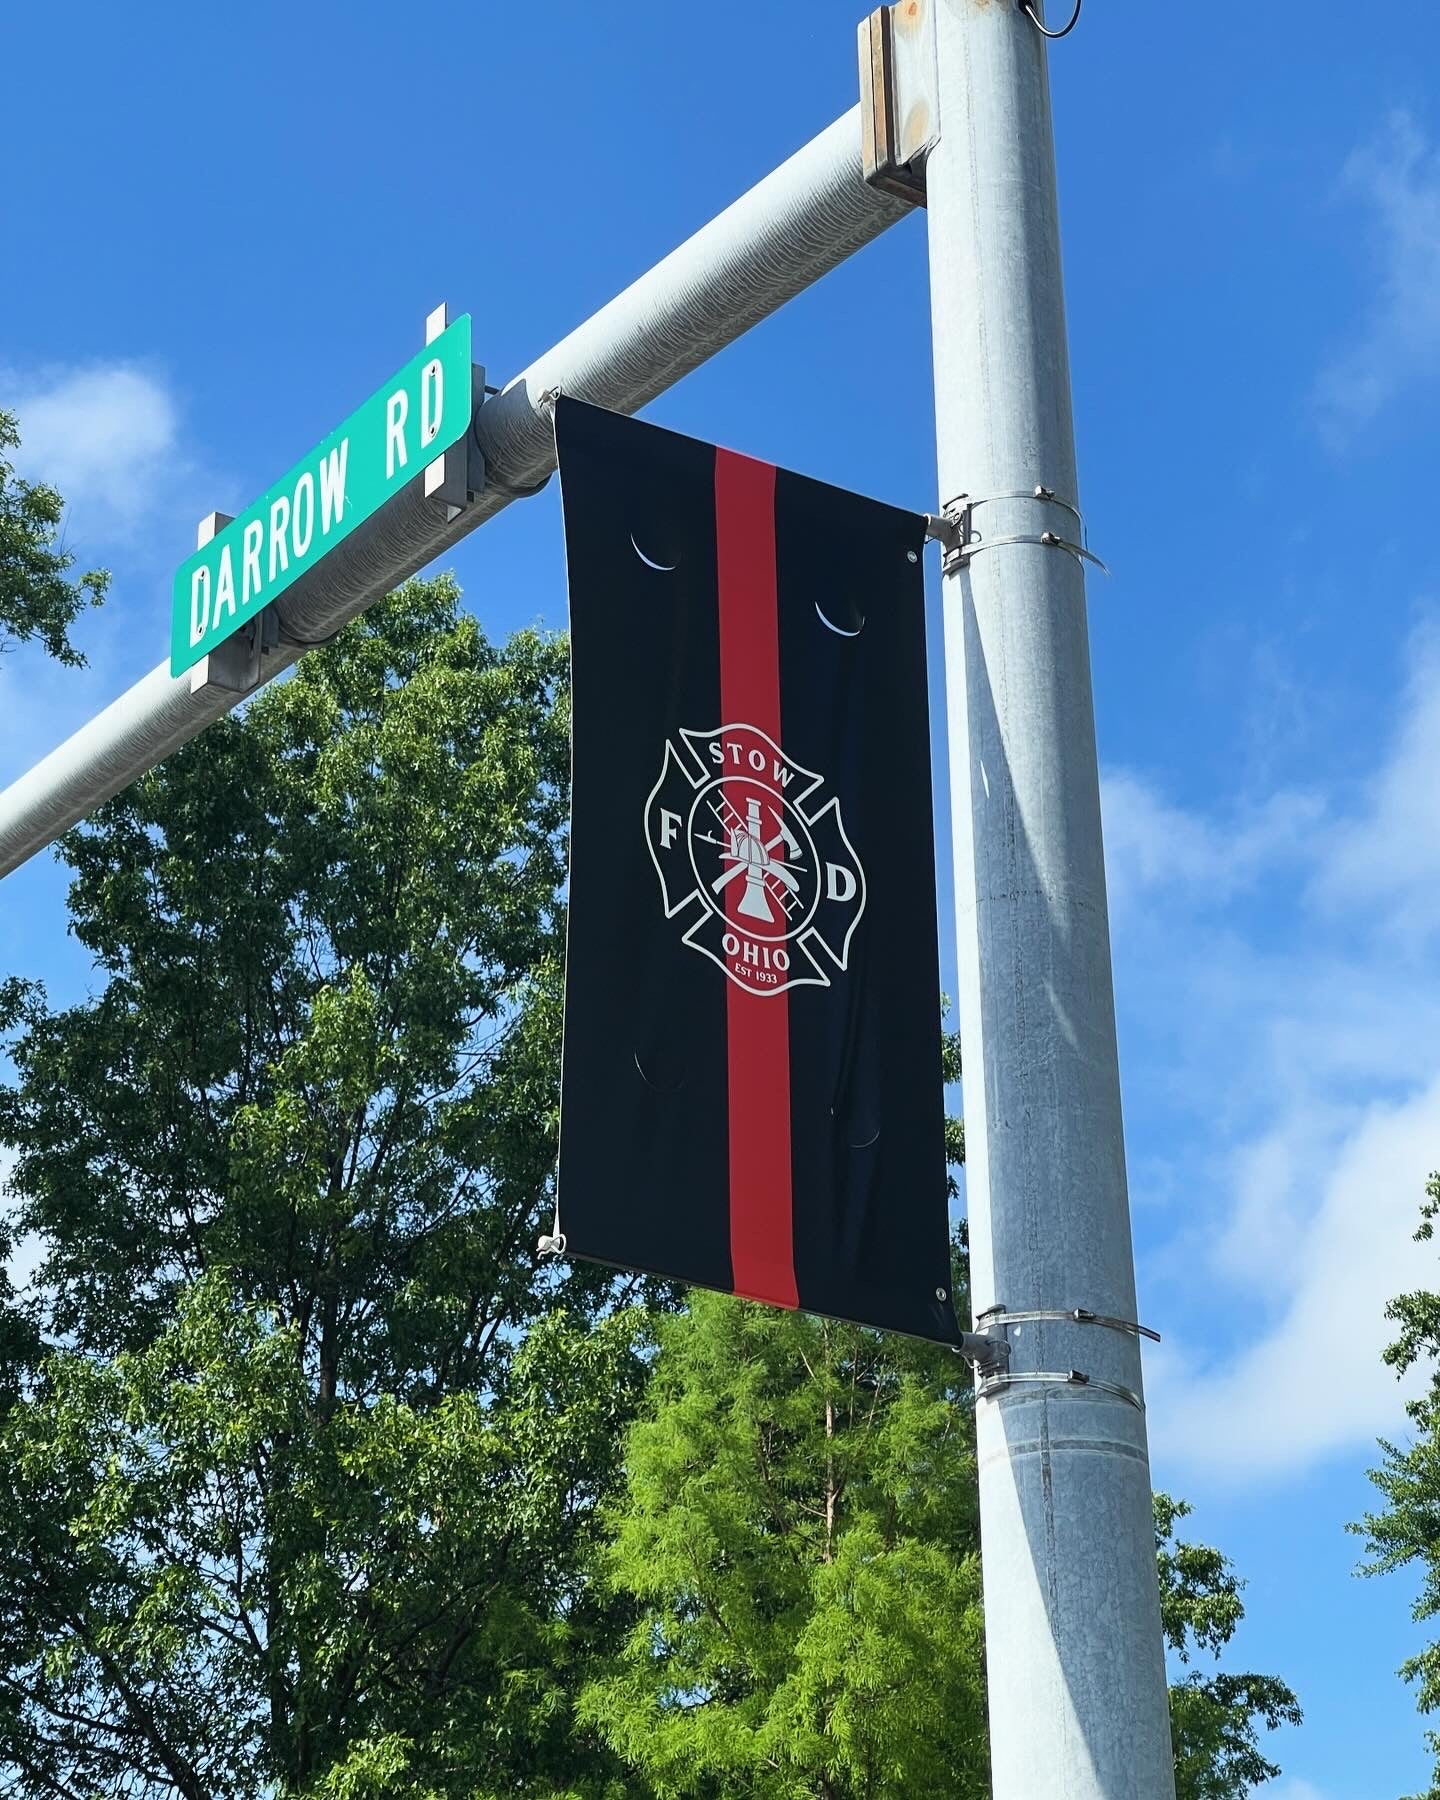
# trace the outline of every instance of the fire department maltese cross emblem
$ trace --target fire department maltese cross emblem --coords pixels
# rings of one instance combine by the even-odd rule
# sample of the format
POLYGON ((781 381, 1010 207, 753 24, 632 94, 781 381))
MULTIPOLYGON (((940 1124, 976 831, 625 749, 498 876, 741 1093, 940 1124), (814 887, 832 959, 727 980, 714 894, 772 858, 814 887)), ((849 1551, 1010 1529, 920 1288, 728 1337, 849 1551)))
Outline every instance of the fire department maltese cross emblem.
POLYGON ((824 797, 824 779, 789 759, 764 731, 746 723, 704 732, 681 729, 677 742, 667 741, 659 779, 647 800, 644 819, 647 844, 658 873, 666 918, 692 915, 682 941, 716 962, 739 987, 759 995, 775 995, 797 985, 830 986, 832 971, 846 969, 851 940, 865 907, 865 873, 844 831, 838 796, 824 797))

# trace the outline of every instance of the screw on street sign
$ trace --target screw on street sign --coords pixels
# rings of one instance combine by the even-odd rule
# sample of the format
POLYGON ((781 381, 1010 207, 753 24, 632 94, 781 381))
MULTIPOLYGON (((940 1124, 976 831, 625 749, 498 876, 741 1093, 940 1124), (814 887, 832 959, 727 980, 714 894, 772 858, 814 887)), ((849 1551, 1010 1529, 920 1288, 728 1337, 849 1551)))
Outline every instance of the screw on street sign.
POLYGON ((170 671, 178 677, 251 619, 464 434, 472 418, 471 320, 468 314, 454 321, 264 494, 177 569, 173 585, 170 671))

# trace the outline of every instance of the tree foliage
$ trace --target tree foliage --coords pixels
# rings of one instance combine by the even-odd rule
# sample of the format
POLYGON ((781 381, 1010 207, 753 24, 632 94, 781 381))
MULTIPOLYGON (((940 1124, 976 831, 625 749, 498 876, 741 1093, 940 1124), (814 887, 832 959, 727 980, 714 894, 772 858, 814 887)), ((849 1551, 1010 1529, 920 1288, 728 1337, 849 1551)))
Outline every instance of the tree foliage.
POLYGON ((82 611, 101 602, 109 581, 108 572, 96 570, 69 579, 75 556, 56 545, 63 516, 63 500, 55 488, 18 479, 6 453, 18 448, 20 440, 16 416, 0 409, 0 651, 12 643, 36 639, 61 663, 76 667, 85 660, 70 641, 69 630, 82 611))
MULTIPOLYGON (((1238 1800, 1282 1772, 1261 1753, 1258 1724, 1272 1731, 1285 1724, 1298 1725, 1303 1717, 1294 1692, 1278 1677, 1218 1670, 1208 1674, 1193 1668, 1169 1689, 1177 1800, 1238 1800)), ((1191 1510, 1187 1504, 1157 1493, 1154 1503, 1163 1635, 1169 1650, 1185 1666, 1201 1651, 1218 1660, 1244 1616, 1241 1583, 1228 1559, 1215 1549, 1178 1540, 1174 1528, 1191 1510)))
MULTIPOLYGON (((0 1094, 0 1144, 13 1150, 14 1225, 46 1246, 33 1289, 0 1307, 0 1785, 19 1800, 382 1800, 868 1800, 987 1791, 973 1399, 967 1367, 945 1349, 697 1293, 677 1316, 664 1289, 535 1263, 555 1154, 568 732, 564 645, 531 632, 491 646, 442 580, 412 583, 120 796, 68 840, 71 928, 95 962, 91 996, 63 1009, 22 981, 0 985, 0 1021, 16 1076, 0 1094)), ((1176 1692, 1182 1800, 1243 1795, 1259 1776, 1254 1724, 1295 1716, 1288 1690, 1264 1677, 1190 1676, 1176 1692)), ((1174 1507, 1158 1521, 1167 1633, 1177 1654, 1220 1650, 1240 1617, 1239 1586, 1222 1557, 1173 1540, 1174 1507)))
POLYGON ((889 1800, 926 1793, 988 1794, 973 1426, 968 1366, 943 1348, 696 1292, 686 1314, 663 1322, 649 1416, 630 1433, 624 1502, 614 1511, 609 1581, 642 1609, 616 1666, 586 1689, 582 1708, 621 1757, 644 1773, 662 1800, 740 1796, 763 1800, 889 1800))
MULTIPOLYGON (((1405 1404, 1413 1429, 1413 1440, 1407 1448, 1382 1440, 1383 1461, 1370 1477, 1383 1499, 1383 1506, 1351 1528, 1367 1540, 1367 1557, 1361 1572, 1378 1575, 1414 1566, 1421 1572, 1421 1587, 1412 1614, 1421 1623, 1440 1617, 1440 1292, 1420 1289, 1393 1299, 1386 1308, 1386 1317, 1401 1329, 1382 1355, 1399 1378, 1414 1370, 1426 1370, 1429 1387, 1405 1404)), ((1440 1644, 1432 1642, 1400 1666, 1401 1677, 1415 1686, 1417 1708, 1424 1716, 1440 1712, 1440 1644)), ((1440 1214, 1440 1174, 1431 1173, 1415 1241, 1432 1242, 1435 1220, 1440 1214)), ((1435 1760, 1430 1786, 1414 1800, 1440 1800, 1440 1732, 1426 1731, 1426 1743, 1435 1760)))
MULTIPOLYGON (((897 1800, 919 1794, 988 1796, 973 1400, 968 1368, 944 1349, 709 1295, 693 1295, 687 1313, 663 1321, 646 1416, 630 1430, 623 1499, 612 1508, 608 1581, 641 1609, 620 1657, 584 1691, 581 1710, 667 1800, 897 1800)), ((1276 1677, 1190 1669, 1170 1689, 1178 1800, 1239 1800, 1280 1771, 1259 1752, 1259 1730, 1301 1720, 1294 1693, 1276 1677)), ((1201 1652, 1218 1658, 1242 1619, 1241 1584, 1219 1551, 1176 1540, 1175 1525, 1190 1509, 1157 1495, 1156 1536, 1165 1641, 1182 1665, 1201 1652)), ((957 1246, 956 1293, 966 1293, 963 1245, 957 1246)))
POLYGON ((633 1324, 601 1272, 544 1273, 533 1258, 555 1152, 558 985, 568 752, 563 645, 529 632, 490 646, 442 580, 412 583, 275 687, 168 759, 69 839, 72 928, 96 964, 94 997, 54 1012, 36 989, 9 982, 0 1007, 18 1079, 0 1098, 0 1141, 13 1148, 17 1228, 40 1233, 47 1249, 27 1311, 10 1310, 9 1404, 0 1423, 0 1777, 19 1800, 57 1796, 598 1795, 612 1791, 615 1759, 573 1737, 566 1696, 588 1639, 605 1625, 583 1580, 596 1496, 613 1478, 622 1428, 644 1375, 633 1324))

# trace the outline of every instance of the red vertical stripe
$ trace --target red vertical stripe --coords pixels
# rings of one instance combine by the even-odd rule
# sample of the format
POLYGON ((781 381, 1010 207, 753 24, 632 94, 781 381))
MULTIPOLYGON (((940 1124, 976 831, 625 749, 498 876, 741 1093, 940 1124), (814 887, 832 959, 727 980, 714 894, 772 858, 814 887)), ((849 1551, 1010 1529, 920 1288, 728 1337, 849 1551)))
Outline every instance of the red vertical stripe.
MULTIPOLYGON (((789 1307, 798 1306, 793 1250, 788 994, 750 992, 727 976, 730 1241, 734 1290, 747 1297, 789 1307)), ((717 449, 715 471, 722 725, 751 724, 781 746, 781 725, 774 505, 775 469, 770 465, 717 449)), ((744 885, 733 881, 727 890, 727 913, 733 916, 744 885)))

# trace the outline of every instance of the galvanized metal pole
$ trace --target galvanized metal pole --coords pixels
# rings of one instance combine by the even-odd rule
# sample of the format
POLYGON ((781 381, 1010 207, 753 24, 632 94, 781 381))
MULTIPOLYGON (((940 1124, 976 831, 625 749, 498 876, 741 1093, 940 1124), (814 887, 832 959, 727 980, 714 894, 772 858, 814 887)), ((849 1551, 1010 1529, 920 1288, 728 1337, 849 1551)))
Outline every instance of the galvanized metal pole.
POLYGON ((1075 541, 1077 492, 1045 42, 1017 0, 937 0, 939 140, 926 162, 939 468, 942 501, 968 494, 978 541, 947 559, 944 594, 970 1224, 976 1316, 1043 1315, 1009 1323, 1009 1373, 980 1383, 978 1440, 994 1800, 1168 1800, 1174 1794, 1138 1340, 1114 1323, 1136 1321, 1083 574, 1079 560, 1043 535, 1075 541))

